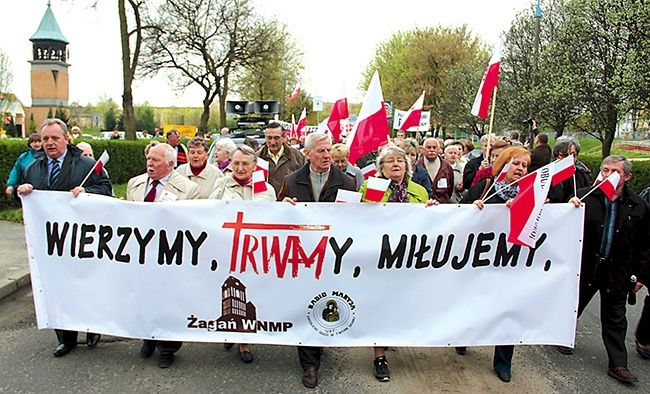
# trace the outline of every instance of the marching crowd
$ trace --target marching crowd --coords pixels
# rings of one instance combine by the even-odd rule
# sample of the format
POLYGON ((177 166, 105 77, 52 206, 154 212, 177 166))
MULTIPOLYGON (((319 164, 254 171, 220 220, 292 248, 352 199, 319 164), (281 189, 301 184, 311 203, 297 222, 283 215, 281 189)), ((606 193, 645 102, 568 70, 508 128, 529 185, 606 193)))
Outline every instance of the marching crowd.
MULTIPOLYGON (((606 177, 615 172, 621 177, 612 198, 597 190, 592 190, 593 173, 578 159, 581 144, 570 138, 559 139, 550 147, 544 133, 536 134, 534 150, 523 146, 515 134, 499 139, 492 135, 483 135, 480 149, 475 149, 472 141, 430 138, 419 141, 400 131, 390 143, 359 158, 354 165, 348 161, 350 151, 343 141, 332 141, 328 134, 317 132, 307 135, 302 146, 298 140, 290 144, 281 125, 273 122, 266 126, 265 143, 261 148, 251 147, 253 140, 238 146, 226 137, 216 141, 215 157, 209 157, 207 144, 201 136, 192 139, 184 146, 177 131, 169 130, 165 144, 153 141, 145 148, 146 168, 128 181, 125 200, 150 202, 195 199, 302 202, 334 202, 339 190, 360 191, 363 201, 367 201, 368 181, 361 170, 374 165, 376 177, 388 179, 390 183, 381 200, 390 203, 412 203, 430 206, 449 203, 474 204, 479 215, 485 204, 510 204, 520 191, 518 180, 546 164, 572 155, 575 160, 575 176, 552 187, 547 198, 551 203, 570 202, 578 207, 583 203, 586 207, 579 293, 579 316, 596 292, 600 292, 602 335, 608 357, 608 375, 622 382, 631 383, 638 380, 627 368, 626 332, 627 328, 626 305, 650 278, 650 244, 644 239, 650 231, 650 207, 626 185, 632 177, 632 164, 623 156, 608 156, 601 165, 601 176, 606 177), (252 180, 259 158, 268 162, 268 176, 264 193, 253 193, 252 180)), ((95 165, 91 145, 83 143, 76 145, 70 143, 66 124, 57 119, 46 119, 38 134, 30 135, 28 142, 29 150, 18 158, 7 182, 6 193, 12 195, 20 204, 20 196, 35 190, 54 190, 72 192, 75 197, 81 193, 114 194, 107 172, 94 173, 82 184, 95 165)), ((302 381, 307 388, 317 387, 322 348, 298 346, 299 361, 304 371, 302 381)), ((169 367, 183 342, 144 340, 140 352, 141 357, 150 358, 157 349, 160 355, 158 367, 169 367)), ((645 359, 650 359, 650 295, 645 298, 642 315, 636 330, 636 352, 645 359)), ((510 382, 514 345, 495 346, 493 366, 498 377, 505 382, 510 382)), ((77 331, 55 330, 59 343, 54 352, 55 357, 64 356, 77 346, 77 331)), ((390 373, 384 347, 374 347, 374 375, 379 381, 390 381, 390 373)), ((238 344, 242 362, 251 363, 254 358, 249 344, 238 344)), ((100 334, 87 333, 86 344, 91 347, 98 344, 100 334)), ((573 348, 557 347, 564 354, 572 354, 573 348)), ((466 355, 468 348, 455 348, 459 355, 466 355)))

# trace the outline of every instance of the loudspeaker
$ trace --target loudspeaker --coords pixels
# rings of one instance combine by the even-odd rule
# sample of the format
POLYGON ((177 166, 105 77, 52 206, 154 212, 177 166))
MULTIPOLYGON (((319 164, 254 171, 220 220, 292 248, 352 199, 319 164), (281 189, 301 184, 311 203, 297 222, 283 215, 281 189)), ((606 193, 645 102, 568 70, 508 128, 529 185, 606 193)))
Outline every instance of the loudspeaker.
POLYGON ((279 114, 281 111, 281 106, 278 101, 270 100, 258 100, 253 103, 254 113, 259 114, 279 114))
POLYGON ((248 101, 227 101, 226 104, 226 113, 245 114, 247 114, 251 112, 250 110, 250 106, 248 101))

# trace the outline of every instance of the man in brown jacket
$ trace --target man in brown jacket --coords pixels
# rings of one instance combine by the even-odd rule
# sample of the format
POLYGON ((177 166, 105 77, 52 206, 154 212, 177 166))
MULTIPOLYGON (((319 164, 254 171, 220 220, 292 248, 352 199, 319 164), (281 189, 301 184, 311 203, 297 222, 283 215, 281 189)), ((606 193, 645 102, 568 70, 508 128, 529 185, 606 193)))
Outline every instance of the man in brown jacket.
POLYGON ((280 190, 286 176, 300 168, 305 164, 305 158, 302 153, 289 145, 286 141, 285 133, 280 124, 272 122, 267 125, 265 132, 265 145, 258 152, 258 157, 269 162, 269 169, 268 182, 273 186, 275 190, 280 190))
POLYGON ((453 169, 450 164, 440 158, 438 154, 439 148, 439 141, 434 138, 427 138, 424 142, 421 149, 422 154, 417 163, 427 170, 431 184, 431 188, 433 192, 431 198, 435 199, 440 203, 450 203, 454 187, 454 176, 453 169))

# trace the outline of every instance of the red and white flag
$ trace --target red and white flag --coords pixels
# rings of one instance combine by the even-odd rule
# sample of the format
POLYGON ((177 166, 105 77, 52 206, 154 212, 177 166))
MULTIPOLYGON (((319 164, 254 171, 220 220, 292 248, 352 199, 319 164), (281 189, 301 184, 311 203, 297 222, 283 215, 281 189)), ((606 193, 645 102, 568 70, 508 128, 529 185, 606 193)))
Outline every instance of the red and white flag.
POLYGON ((496 47, 483 78, 476 97, 471 111, 472 115, 480 117, 483 119, 487 118, 490 101, 494 89, 498 83, 500 63, 502 42, 500 40, 496 47))
MULTIPOLYGON (((611 172, 610 175, 600 182, 599 181, 598 186, 601 190, 608 198, 611 202, 615 192, 617 188, 621 178, 619 172, 611 172)), ((602 179, 602 173, 599 173, 598 178, 602 179)))
POLYGON ((349 162, 356 163, 357 159, 387 143, 390 133, 379 77, 378 71, 375 71, 370 83, 363 103, 356 122, 347 140, 347 145, 350 150, 349 162))
POLYGON ((495 182, 501 182, 505 180, 507 172, 513 160, 512 158, 509 162, 505 165, 504 166, 499 174, 496 179, 495 182))
POLYGON ((94 168, 96 175, 100 175, 102 170, 106 164, 109 160, 109 155, 105 149, 95 164, 94 168))
POLYGON ((294 90, 288 100, 288 103, 290 103, 294 101, 297 98, 301 91, 300 85, 298 84, 296 84, 296 86, 294 90))
POLYGON ((403 122, 399 129, 402 131, 407 131, 411 127, 419 127, 420 123, 423 106, 425 92, 423 90, 422 94, 408 111, 404 118, 403 122))
POLYGON ((555 163, 554 169, 554 173, 552 177, 552 187, 575 175, 575 160, 573 155, 568 155, 567 157, 555 163))
POLYGON ((263 192, 267 190, 267 186, 265 180, 266 178, 264 173, 261 169, 257 171, 253 172, 252 180, 253 184, 253 193, 255 194, 263 192))
POLYGON ((263 159, 259 158, 257 160, 256 171, 263 171, 264 178, 268 180, 269 168, 269 162, 263 159))
POLYGON ((374 177, 370 177, 367 182, 367 187, 365 193, 365 199, 369 201, 376 202, 381 202, 382 199, 391 181, 388 179, 374 177))
POLYGON ((335 202, 340 203, 357 203, 361 202, 362 195, 358 192, 355 192, 343 189, 339 189, 336 196, 335 202))
POLYGON ((343 85, 339 99, 335 101, 328 119, 327 124, 333 138, 333 141, 337 142, 340 141, 340 135, 342 131, 341 121, 349 118, 349 112, 347 98, 345 91, 345 87, 343 85))
POLYGON ((373 163, 370 164, 361 169, 361 171, 364 177, 364 179, 367 179, 373 176, 377 173, 376 165, 373 163))
POLYGON ((510 232, 508 236, 508 242, 519 245, 534 248, 536 243, 538 232, 538 225, 546 198, 551 185, 551 180, 555 163, 550 163, 520 179, 518 183, 520 190, 510 206, 510 232))
POLYGON ((296 129, 295 116, 296 115, 292 114, 292 118, 291 127, 289 135, 290 138, 294 137, 296 138, 300 138, 297 136, 296 129))
POLYGON ((303 129, 306 125, 306 108, 303 108, 302 112, 298 121, 296 128, 296 134, 297 138, 300 138, 303 129))

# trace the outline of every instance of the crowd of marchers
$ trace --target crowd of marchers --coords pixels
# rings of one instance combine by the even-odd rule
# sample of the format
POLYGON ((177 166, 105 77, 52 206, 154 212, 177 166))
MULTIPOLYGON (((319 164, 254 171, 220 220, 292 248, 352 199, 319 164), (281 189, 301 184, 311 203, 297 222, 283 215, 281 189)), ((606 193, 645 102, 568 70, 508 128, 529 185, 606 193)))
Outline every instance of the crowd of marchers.
MULTIPOLYGON (((362 202, 378 201, 368 198, 367 168, 374 168, 374 176, 390 180, 381 202, 423 204, 428 207, 446 203, 475 204, 479 216, 485 204, 511 204, 520 191, 518 180, 550 162, 574 156, 575 175, 552 187, 548 195, 548 203, 571 203, 578 207, 584 204, 586 208, 579 291, 578 318, 595 294, 600 292, 602 335, 608 358, 608 375, 624 383, 632 383, 638 380, 627 368, 626 332, 627 328, 626 307, 650 278, 650 245, 645 238, 650 232, 650 207, 627 186, 634 173, 627 157, 616 155, 605 158, 600 167, 600 177, 605 178, 616 172, 621 177, 612 196, 591 185, 596 177, 579 159, 580 143, 570 138, 558 139, 552 148, 545 133, 535 134, 533 150, 518 141, 517 133, 498 139, 490 134, 482 136, 480 149, 475 149, 472 141, 434 138, 409 138, 401 130, 391 142, 359 158, 354 165, 348 161, 350 153, 343 132, 341 141, 332 141, 329 134, 316 132, 290 140, 280 124, 271 122, 266 126, 263 147, 258 147, 255 139, 247 139, 239 146, 227 137, 217 140, 212 150, 202 137, 191 138, 185 147, 177 130, 167 131, 165 144, 153 140, 145 147, 146 167, 128 181, 125 200, 149 202, 206 199, 282 202, 293 204, 300 202, 335 202, 339 190, 360 191, 362 202), (268 175, 261 193, 253 189, 253 174, 258 167, 258 160, 268 162, 268 175)), ((39 132, 28 137, 28 150, 17 159, 7 182, 6 192, 18 201, 33 190, 53 190, 72 193, 75 197, 82 193, 114 195, 107 171, 92 171, 96 164, 91 146, 85 142, 74 145, 65 123, 57 119, 46 119, 39 132)), ((309 388, 317 387, 322 348, 298 346, 298 357, 303 370, 302 383, 309 388)), ((144 340, 139 354, 148 359, 158 350, 158 367, 165 368, 171 365, 183 342, 144 340)), ((650 361, 650 298, 648 294, 635 334, 637 354, 650 361)), ((514 344, 495 346, 493 365, 496 375, 504 382, 510 382, 514 344)), ((55 330, 58 342, 53 355, 62 358, 79 344, 76 331, 55 330)), ((384 346, 374 347, 373 370, 378 381, 388 382, 391 376, 384 346)), ((237 344, 240 357, 246 364, 254 361, 250 344, 237 344)), ((85 345, 95 347, 100 340, 100 334, 86 333, 85 345)), ((574 349, 559 346, 558 351, 569 356, 574 349)), ((455 350, 461 357, 469 349, 460 347, 455 350)), ((234 345, 225 343, 226 350, 234 345)))

